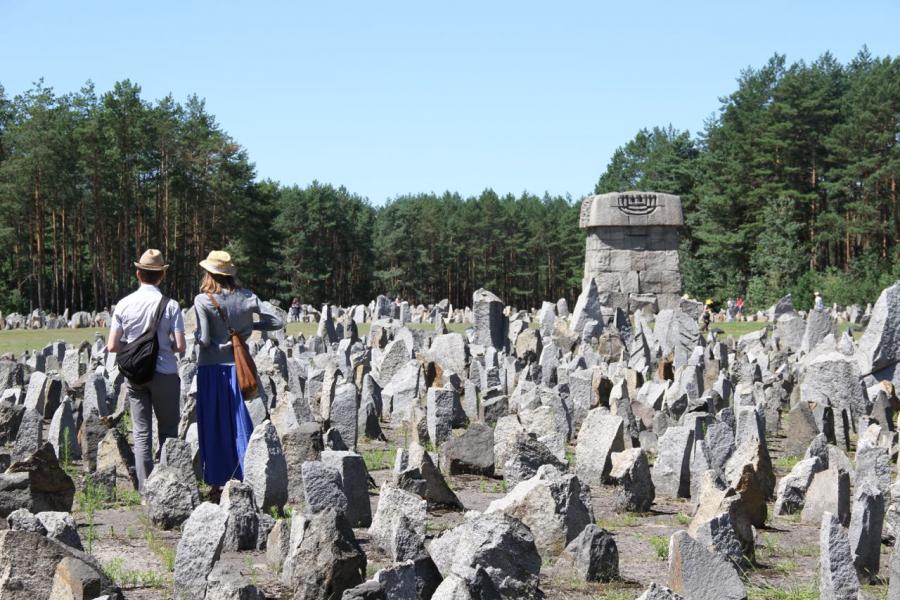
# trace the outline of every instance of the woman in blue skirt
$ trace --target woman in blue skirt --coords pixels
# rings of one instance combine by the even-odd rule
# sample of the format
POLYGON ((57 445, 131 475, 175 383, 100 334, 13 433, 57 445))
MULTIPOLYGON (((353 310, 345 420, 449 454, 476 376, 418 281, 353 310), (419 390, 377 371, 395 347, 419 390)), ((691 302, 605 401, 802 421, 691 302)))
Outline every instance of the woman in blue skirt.
POLYGON ((252 291, 241 287, 236 278, 236 269, 228 252, 213 251, 199 264, 205 271, 200 287, 200 293, 194 299, 197 326, 196 339, 199 344, 196 409, 200 453, 204 479, 211 487, 210 499, 217 500, 222 486, 231 479, 243 480, 243 458, 253 427, 237 380, 233 350, 228 331, 230 325, 245 342, 255 329, 268 331, 281 329, 284 324, 277 315, 265 309, 252 291), (210 296, 214 297, 227 320, 219 313, 210 296), (258 321, 254 321, 253 315, 258 315, 258 321))

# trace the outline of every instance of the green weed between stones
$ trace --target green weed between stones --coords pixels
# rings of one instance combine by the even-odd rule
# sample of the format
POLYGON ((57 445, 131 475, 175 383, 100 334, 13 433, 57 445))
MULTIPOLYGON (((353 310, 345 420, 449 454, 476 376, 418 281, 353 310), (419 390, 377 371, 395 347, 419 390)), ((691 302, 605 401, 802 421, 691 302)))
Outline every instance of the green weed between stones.
POLYGON ((635 527, 640 525, 640 514, 627 512, 627 513, 616 514, 609 517, 601 517, 596 521, 596 525, 601 528, 608 530, 614 530, 629 527, 635 527))
POLYGON ((165 577, 158 572, 147 570, 139 570, 125 569, 123 558, 115 558, 103 565, 103 569, 107 576, 114 581, 121 587, 126 589, 131 588, 162 588, 167 587, 168 583, 165 577))
POLYGON ((382 470, 392 468, 395 460, 397 450, 394 448, 385 449, 379 448, 374 448, 363 451, 363 456, 366 467, 369 472, 382 470))
POLYGON ((766 584, 764 585, 747 587, 748 600, 819 600, 819 591, 817 585, 813 584, 809 584, 783 587, 783 586, 776 587, 766 584))
POLYGON ((648 542, 652 547, 660 560, 667 560, 669 552, 669 537, 658 535, 656 536, 650 536, 646 538, 648 542))

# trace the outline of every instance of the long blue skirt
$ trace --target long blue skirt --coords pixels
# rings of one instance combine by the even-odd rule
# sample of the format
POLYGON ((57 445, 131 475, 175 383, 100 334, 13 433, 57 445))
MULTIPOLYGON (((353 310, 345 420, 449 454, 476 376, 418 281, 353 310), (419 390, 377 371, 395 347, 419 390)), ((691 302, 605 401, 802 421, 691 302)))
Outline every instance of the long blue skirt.
POLYGON ((243 480, 243 462, 247 444, 254 428, 238 384, 235 366, 226 364, 199 366, 197 373, 196 417, 198 428, 199 448, 205 482, 212 486, 222 486, 231 479, 243 480))

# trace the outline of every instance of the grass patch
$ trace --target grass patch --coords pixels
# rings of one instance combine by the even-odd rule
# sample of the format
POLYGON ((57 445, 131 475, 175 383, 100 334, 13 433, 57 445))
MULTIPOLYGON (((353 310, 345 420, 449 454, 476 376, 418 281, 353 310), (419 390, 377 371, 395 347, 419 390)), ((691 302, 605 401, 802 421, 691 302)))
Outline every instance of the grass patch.
POLYGON ((270 507, 269 513, 271 517, 277 521, 280 520, 291 520, 293 510, 292 507, 285 505, 280 512, 277 506, 270 507))
POLYGON ((139 518, 143 527, 143 537, 149 550, 160 560, 167 572, 173 572, 175 560, 175 549, 164 544, 158 537, 155 529, 150 522, 149 519, 145 513, 140 513, 139 518))
POLYGON ((609 590, 601 592, 594 598, 597 600, 633 600, 635 592, 634 590, 620 589, 616 590, 609 590))
POLYGON ((453 523, 443 522, 435 522, 430 520, 426 520, 426 534, 438 535, 445 531, 454 527, 453 523))
POLYGON ((753 322, 747 321, 739 322, 735 321, 733 322, 711 323, 709 329, 718 329, 722 331, 724 336, 731 336, 738 337, 764 328, 769 323, 765 322, 753 322))
POLYGON ((610 517, 602 517, 596 521, 596 525, 601 528, 611 530, 639 526, 641 514, 628 512, 626 513, 616 514, 610 517))
POLYGON ((861 586, 862 593, 860 595, 861 598, 865 598, 868 600, 887 600, 888 586, 888 582, 886 581, 879 585, 868 584, 861 586))
POLYGON ((116 584, 125 589, 134 588, 162 588, 167 587, 167 582, 165 577, 161 574, 155 571, 126 569, 122 558, 115 558, 106 563, 102 568, 108 577, 113 580, 116 584))
POLYGON ((783 561, 779 561, 775 563, 771 566, 771 569, 782 574, 786 576, 792 575, 798 569, 799 565, 795 562, 791 560, 787 560, 783 561))
POLYGON ((479 487, 481 493, 505 494, 508 489, 508 482, 505 480, 494 481, 488 480, 481 480, 479 487))
POLYGON ((679 512, 676 516, 676 520, 679 525, 686 526, 690 524, 692 518, 683 512, 679 512))
POLYGON ((82 329, 54 329, 5 330, 0 332, 0 355, 9 352, 18 356, 26 351, 42 349, 49 343, 60 340, 77 347, 84 341, 93 342, 97 331, 106 338, 108 331, 94 328, 84 328, 82 329))
POLYGON ((819 600, 819 592, 818 587, 814 584, 807 584, 781 587, 783 586, 775 587, 767 584, 758 586, 747 586, 748 600, 819 600))
POLYGON ((802 460, 802 456, 784 456, 774 461, 775 468, 785 471, 790 471, 798 463, 802 460))
POLYGON ((759 538, 761 543, 757 545, 757 558, 772 558, 777 554, 779 549, 776 541, 773 536, 767 533, 763 533, 759 538))
POLYGON ((646 538, 656 553, 658 558, 661 560, 667 560, 669 552, 669 538, 665 536, 650 536, 646 538))
POLYGON ((374 448, 363 451, 363 456, 366 467, 369 472, 393 468, 396 456, 397 448, 384 449, 380 448, 374 448))

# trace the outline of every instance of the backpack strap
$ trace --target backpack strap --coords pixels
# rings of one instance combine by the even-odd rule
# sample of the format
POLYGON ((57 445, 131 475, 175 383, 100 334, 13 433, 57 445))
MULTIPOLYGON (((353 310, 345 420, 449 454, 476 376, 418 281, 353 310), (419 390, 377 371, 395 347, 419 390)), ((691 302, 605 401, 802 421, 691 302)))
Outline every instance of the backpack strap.
POLYGON ((154 320, 150 328, 155 334, 158 329, 158 327, 169 301, 169 298, 164 295, 163 294, 160 300, 156 311, 154 320))

